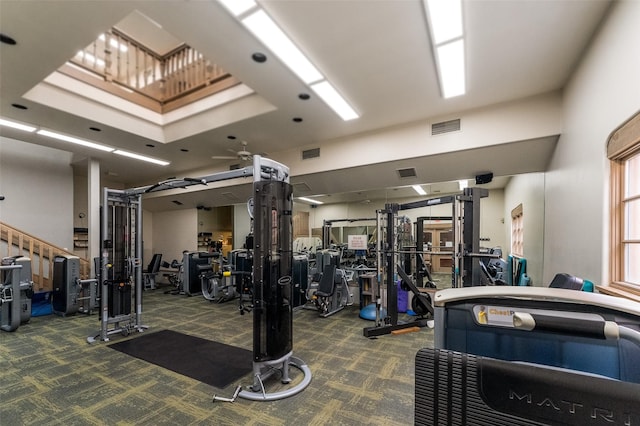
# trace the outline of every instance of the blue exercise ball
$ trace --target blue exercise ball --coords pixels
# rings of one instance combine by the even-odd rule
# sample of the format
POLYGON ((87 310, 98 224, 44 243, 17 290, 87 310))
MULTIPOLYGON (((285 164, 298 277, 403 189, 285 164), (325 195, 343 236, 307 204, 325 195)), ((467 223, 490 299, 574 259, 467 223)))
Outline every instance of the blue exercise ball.
MULTIPOLYGON (((360 318, 367 320, 374 321, 375 321, 376 317, 376 304, 372 303, 361 309, 359 314, 360 318)), ((385 308, 381 308, 381 311, 380 318, 383 318, 387 316, 387 312, 385 308)))

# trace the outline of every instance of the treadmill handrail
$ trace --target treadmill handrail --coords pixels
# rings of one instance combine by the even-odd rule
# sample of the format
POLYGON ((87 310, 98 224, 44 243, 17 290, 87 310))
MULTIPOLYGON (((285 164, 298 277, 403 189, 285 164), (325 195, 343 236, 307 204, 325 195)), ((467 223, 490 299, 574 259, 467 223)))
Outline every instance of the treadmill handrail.
POLYGON ((502 299, 541 300, 581 304, 616 310, 630 314, 640 316, 640 303, 631 300, 603 294, 556 288, 520 286, 478 286, 474 287, 453 288, 440 290, 435 294, 434 303, 435 307, 442 307, 449 303, 457 301, 491 298, 502 299))

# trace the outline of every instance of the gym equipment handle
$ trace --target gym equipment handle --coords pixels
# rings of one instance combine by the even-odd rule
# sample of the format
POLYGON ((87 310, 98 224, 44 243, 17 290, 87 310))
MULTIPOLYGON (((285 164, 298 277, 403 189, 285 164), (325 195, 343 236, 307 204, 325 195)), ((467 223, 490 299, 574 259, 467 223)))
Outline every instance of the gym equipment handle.
POLYGON ((600 339, 612 339, 617 340, 620 336, 619 327, 614 321, 604 321, 580 319, 531 313, 515 312, 513 316, 513 324, 516 328, 529 331, 546 331, 600 339))

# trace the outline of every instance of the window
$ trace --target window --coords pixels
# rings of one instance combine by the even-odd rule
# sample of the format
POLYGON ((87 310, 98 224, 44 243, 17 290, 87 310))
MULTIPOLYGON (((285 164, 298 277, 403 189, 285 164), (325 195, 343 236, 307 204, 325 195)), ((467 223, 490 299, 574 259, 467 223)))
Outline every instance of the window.
POLYGON ((607 154, 610 161, 611 175, 611 188, 610 255, 611 259, 610 270, 610 277, 611 283, 609 288, 599 288, 602 292, 630 297, 640 301, 640 113, 638 113, 613 132, 609 139, 607 146, 607 154))
POLYGON ((516 208, 512 210, 511 215, 512 219, 511 224, 511 254, 520 257, 524 257, 523 230, 524 232, 523 215, 523 207, 520 203, 516 208))
POLYGON ((640 285, 640 152, 625 161, 624 197, 622 200, 624 215, 624 233, 622 243, 622 248, 624 260, 623 281, 631 283, 636 285, 640 285))

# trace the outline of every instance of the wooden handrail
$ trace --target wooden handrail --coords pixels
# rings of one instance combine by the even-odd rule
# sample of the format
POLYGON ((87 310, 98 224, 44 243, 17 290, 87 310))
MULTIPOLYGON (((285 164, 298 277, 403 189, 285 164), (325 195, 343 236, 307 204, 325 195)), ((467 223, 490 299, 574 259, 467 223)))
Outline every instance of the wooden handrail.
MULTIPOLYGON (((202 96, 196 96, 196 100, 209 95, 215 86, 214 93, 236 84, 237 80, 216 64, 205 58, 202 54, 186 44, 182 44, 165 55, 159 55, 132 38, 113 28, 68 61, 74 65, 101 77, 103 82, 120 86, 133 93, 146 97, 156 103, 163 113, 172 109, 172 103, 201 92, 202 96), (222 86, 216 83, 225 82, 222 86)), ((98 81, 82 72, 79 77, 84 82, 99 87, 98 81)), ((77 79, 78 74, 64 65, 59 71, 77 79)))
MULTIPOLYGON (((30 258, 32 263, 32 279, 34 283, 34 291, 39 292, 51 291, 53 287, 53 261, 56 256, 78 256, 72 252, 63 249, 0 221, 0 241, 6 243, 6 250, 1 257, 10 256, 22 255, 30 258)), ((90 272, 90 262, 86 259, 80 258, 80 278, 85 279, 89 278, 90 272)))

